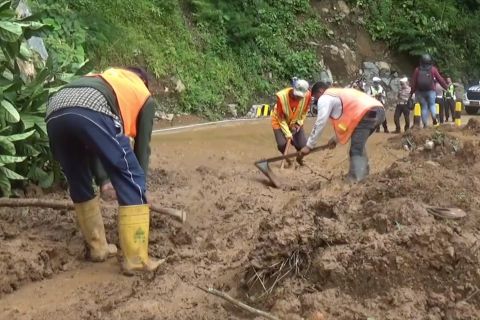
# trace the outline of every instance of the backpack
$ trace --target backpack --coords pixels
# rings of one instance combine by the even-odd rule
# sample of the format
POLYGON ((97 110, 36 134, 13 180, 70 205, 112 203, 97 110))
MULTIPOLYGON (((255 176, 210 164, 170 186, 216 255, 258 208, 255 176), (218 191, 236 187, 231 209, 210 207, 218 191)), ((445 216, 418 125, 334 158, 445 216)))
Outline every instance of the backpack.
POLYGON ((432 90, 434 81, 432 73, 432 69, 431 65, 426 67, 419 67, 418 71, 417 82, 417 90, 422 91, 428 91, 432 90))

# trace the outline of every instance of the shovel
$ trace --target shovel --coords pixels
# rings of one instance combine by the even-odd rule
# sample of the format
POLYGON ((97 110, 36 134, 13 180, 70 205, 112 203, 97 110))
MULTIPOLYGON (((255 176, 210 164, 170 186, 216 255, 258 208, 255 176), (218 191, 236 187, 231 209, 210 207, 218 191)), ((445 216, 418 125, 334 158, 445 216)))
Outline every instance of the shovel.
POLYGON ((466 212, 461 209, 457 208, 447 208, 441 207, 425 206, 427 212, 439 218, 448 219, 450 219, 454 220, 463 218, 467 216, 466 212))
MULTIPOLYGON (((266 176, 275 188, 280 188, 281 184, 278 178, 274 175, 269 166, 269 162, 270 163, 287 159, 300 156, 300 152, 296 152, 285 155, 260 160, 254 163, 257 168, 266 176)), ((310 153, 325 150, 329 148, 328 144, 320 146, 311 149, 310 153)))

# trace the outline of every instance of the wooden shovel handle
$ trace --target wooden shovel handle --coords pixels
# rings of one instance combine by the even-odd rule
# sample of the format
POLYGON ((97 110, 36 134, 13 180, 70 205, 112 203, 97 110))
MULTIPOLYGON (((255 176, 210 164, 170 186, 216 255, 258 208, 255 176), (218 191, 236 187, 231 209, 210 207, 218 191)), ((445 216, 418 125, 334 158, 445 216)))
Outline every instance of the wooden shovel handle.
MULTIPOLYGON (((283 155, 286 156, 288 154, 291 144, 291 139, 288 139, 287 142, 287 144, 283 155)), ((280 167, 282 171, 284 169, 285 161, 286 159, 284 158, 281 163, 281 167, 280 167)))
MULTIPOLYGON (((0 207, 33 207, 48 208, 60 210, 74 210, 74 205, 71 201, 57 200, 42 199, 32 198, 0 198, 0 207)), ((182 210, 176 210, 178 209, 159 207, 154 205, 150 205, 150 211, 170 216, 183 223, 186 221, 186 212, 182 210)))

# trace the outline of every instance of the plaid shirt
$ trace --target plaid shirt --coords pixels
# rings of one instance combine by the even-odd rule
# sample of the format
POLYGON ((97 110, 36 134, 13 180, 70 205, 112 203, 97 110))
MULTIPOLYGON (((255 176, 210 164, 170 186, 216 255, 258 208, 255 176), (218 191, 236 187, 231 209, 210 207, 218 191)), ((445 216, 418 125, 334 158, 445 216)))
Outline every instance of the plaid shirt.
POLYGON ((46 117, 47 119, 52 113, 61 109, 72 107, 78 107, 87 108, 107 115, 118 120, 118 118, 111 110, 106 99, 101 92, 93 88, 87 87, 80 87, 76 88, 66 88, 62 89, 48 99, 46 117))

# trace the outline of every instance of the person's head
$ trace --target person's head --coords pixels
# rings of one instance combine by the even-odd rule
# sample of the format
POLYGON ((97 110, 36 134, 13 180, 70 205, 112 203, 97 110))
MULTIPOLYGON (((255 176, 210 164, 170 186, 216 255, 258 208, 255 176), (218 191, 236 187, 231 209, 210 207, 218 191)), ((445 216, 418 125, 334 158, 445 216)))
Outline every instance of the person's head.
POLYGON ((373 85, 376 87, 380 86, 381 80, 379 77, 373 77, 372 82, 373 80, 373 85))
POLYGON ((294 86, 293 84, 292 96, 294 99, 299 100, 303 99, 306 95, 309 89, 309 85, 307 81, 302 79, 299 79, 295 81, 294 86))
POLYGON ((452 79, 449 77, 447 77, 446 82, 447 80, 447 84, 450 84, 448 85, 452 84, 452 79))
POLYGON ((138 67, 129 67, 125 69, 136 74, 144 83, 147 88, 149 88, 149 77, 147 72, 145 69, 138 67))
POLYGON ((400 79, 400 84, 402 88, 404 88, 408 86, 408 78, 406 77, 404 77, 400 79))
POLYGON ((330 86, 330 83, 325 81, 319 81, 315 83, 312 88, 312 95, 316 101, 330 86))
POLYGON ((430 54, 423 54, 420 58, 420 66, 428 66, 433 64, 433 60, 430 54))

